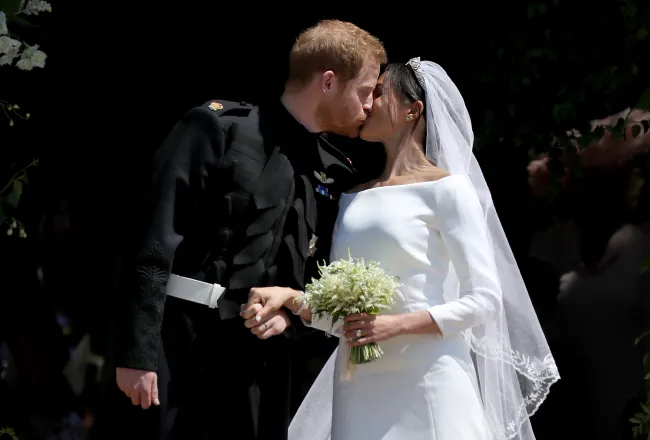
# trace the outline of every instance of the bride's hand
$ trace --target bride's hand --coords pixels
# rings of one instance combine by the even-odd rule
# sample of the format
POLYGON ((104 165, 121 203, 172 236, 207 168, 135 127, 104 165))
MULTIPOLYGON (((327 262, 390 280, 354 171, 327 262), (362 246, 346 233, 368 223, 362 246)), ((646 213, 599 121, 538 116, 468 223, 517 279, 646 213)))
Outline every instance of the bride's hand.
POLYGON ((356 346, 363 345, 374 342, 379 342, 384 341, 398 335, 399 331, 398 318, 396 315, 379 315, 355 314, 350 315, 345 318, 344 330, 346 339, 351 346, 356 346))
MULTIPOLYGON (((250 329, 251 333, 262 339, 267 339, 273 336, 282 334, 287 328, 291 326, 291 321, 285 310, 277 310, 268 314, 265 319, 260 322, 253 318, 246 319, 244 323, 246 327, 250 329)), ((262 309, 262 305, 258 303, 254 305, 249 309, 253 316, 262 309)))
POLYGON ((246 320, 254 318, 260 323, 270 314, 283 308, 286 302, 293 297, 293 290, 288 288, 273 286, 275 287, 251 288, 247 304, 243 305, 240 315, 246 320), (262 308, 252 307, 256 304, 261 304, 262 308))

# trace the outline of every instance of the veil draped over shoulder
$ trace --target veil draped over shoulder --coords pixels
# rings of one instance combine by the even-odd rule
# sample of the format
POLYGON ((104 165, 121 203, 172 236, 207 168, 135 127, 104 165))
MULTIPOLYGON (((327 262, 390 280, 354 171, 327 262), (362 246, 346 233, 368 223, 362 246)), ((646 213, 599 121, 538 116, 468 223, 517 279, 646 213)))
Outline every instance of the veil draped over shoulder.
MULTIPOLYGON (((534 414, 549 392, 550 386, 559 379, 558 370, 533 307, 523 280, 493 204, 491 194, 472 150, 473 134, 470 117, 460 92, 444 70, 435 63, 414 58, 407 63, 413 70, 426 95, 426 117, 427 131, 426 154, 430 161, 456 175, 465 176, 471 183, 481 203, 497 268, 501 291, 501 308, 495 320, 463 332, 464 336, 471 348, 484 410, 495 440, 534 440, 529 417, 534 414)), ((326 364, 301 405, 290 426, 289 440, 330 440, 335 362, 336 351, 326 364)), ((449 273, 444 283, 445 300, 449 302, 457 300, 460 294, 460 282, 451 264, 449 273)))

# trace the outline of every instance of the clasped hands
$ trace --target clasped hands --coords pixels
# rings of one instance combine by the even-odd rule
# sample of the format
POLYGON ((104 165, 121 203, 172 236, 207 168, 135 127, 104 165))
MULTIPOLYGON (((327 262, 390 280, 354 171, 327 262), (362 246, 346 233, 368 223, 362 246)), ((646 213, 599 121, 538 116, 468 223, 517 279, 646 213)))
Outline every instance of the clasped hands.
POLYGON ((248 302, 242 306, 240 315, 245 319, 244 323, 246 327, 250 329, 252 333, 261 339, 266 339, 284 333, 285 330, 291 326, 291 321, 288 314, 284 309, 284 304, 291 296, 292 290, 287 288, 279 287, 266 287, 262 288, 253 288, 250 290, 248 302))
MULTIPOLYGON (((295 293, 292 289, 280 287, 251 288, 248 302, 242 306, 241 315, 245 320, 245 326, 261 339, 265 339, 282 333, 292 324, 285 309, 285 305, 295 297, 295 293)), ((384 341, 400 334, 399 318, 394 315, 381 315, 377 316, 364 314, 353 314, 345 317, 345 322, 343 328, 345 338, 351 346, 355 346, 384 341)))

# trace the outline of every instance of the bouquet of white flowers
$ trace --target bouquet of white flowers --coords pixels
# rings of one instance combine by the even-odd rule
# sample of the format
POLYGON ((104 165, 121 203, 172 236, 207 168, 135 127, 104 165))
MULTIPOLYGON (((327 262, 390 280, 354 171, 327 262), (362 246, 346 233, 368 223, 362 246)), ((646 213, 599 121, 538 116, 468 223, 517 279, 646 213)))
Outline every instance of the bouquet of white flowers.
MULTIPOLYGON (((398 278, 389 276, 384 270, 379 267, 379 263, 372 261, 366 264, 363 259, 353 259, 350 255, 347 260, 340 260, 333 262, 329 265, 319 266, 320 279, 314 279, 306 286, 304 298, 308 303, 313 315, 320 317, 328 314, 332 319, 333 324, 348 315, 362 313, 377 315, 382 312, 389 311, 394 301, 395 292, 399 284, 398 278)), ((349 355, 350 364, 362 364, 371 362, 381 357, 383 352, 376 342, 356 347, 351 347, 349 355)))

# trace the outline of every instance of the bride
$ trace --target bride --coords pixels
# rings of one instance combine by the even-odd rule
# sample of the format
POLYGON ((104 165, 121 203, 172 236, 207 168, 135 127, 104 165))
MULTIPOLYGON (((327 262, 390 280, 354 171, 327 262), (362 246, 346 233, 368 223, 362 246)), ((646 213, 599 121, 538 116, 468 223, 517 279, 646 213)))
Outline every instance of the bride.
POLYGON ((339 347, 322 371, 290 425, 290 440, 475 440, 534 439, 529 419, 560 377, 492 203, 491 195, 472 151, 473 136, 469 114, 459 91, 440 65, 415 58, 404 64, 390 64, 377 83, 372 111, 359 135, 365 140, 384 143, 388 161, 381 177, 342 195, 332 243, 331 261, 352 256, 378 261, 387 272, 400 278, 401 286, 390 314, 375 316, 353 315, 340 322, 312 316, 308 306, 301 298, 302 292, 276 287, 253 289, 245 312, 246 324, 255 332, 270 311, 284 306, 302 317, 306 324, 340 337, 339 347), (377 341, 385 353, 379 360, 356 367, 350 380, 342 380, 348 347, 377 341))

